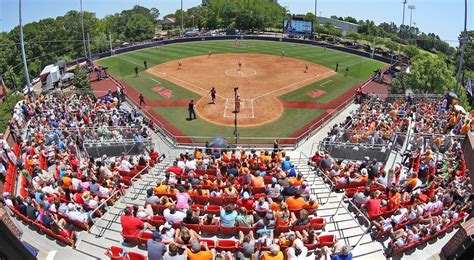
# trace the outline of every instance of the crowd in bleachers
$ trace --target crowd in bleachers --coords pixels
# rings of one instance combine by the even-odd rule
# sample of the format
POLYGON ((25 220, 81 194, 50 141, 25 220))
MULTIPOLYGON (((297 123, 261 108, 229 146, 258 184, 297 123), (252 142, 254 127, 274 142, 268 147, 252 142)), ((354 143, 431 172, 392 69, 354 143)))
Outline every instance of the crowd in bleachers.
MULTIPOLYGON (((334 235, 321 233, 325 226, 325 219, 317 217, 318 204, 316 198, 310 195, 308 186, 289 158, 281 150, 256 152, 232 151, 213 149, 205 152, 197 148, 193 153, 181 154, 165 172, 165 179, 148 190, 143 207, 131 206, 125 209, 121 220, 123 237, 127 242, 147 246, 149 259, 155 259, 153 248, 160 247, 165 259, 210 259, 214 256, 218 259, 283 259, 284 255, 289 259, 305 259, 318 248, 324 248, 323 252, 330 251, 326 248, 335 246, 339 254, 344 244, 338 241, 334 235), (220 237, 215 241, 214 236, 220 237)), ((349 254, 347 246, 345 253, 349 254)))
MULTIPOLYGON (((462 220, 470 209, 473 192, 471 182, 461 146, 462 139, 459 135, 464 135, 471 130, 472 121, 469 115, 464 115, 452 106, 447 106, 446 101, 420 99, 415 103, 398 99, 394 105, 386 103, 380 117, 397 116, 402 110, 404 117, 413 118, 413 139, 409 141, 406 152, 400 163, 396 163, 394 167, 386 169, 384 165, 368 158, 364 161, 336 160, 324 152, 317 152, 311 159, 310 163, 321 170, 334 185, 335 189, 343 189, 355 207, 360 209, 370 222, 374 239, 391 236, 386 255, 394 255, 435 238, 444 233, 462 220)), ((366 105, 373 103, 370 99, 367 104, 362 104, 360 108, 368 114, 377 113, 377 108, 371 109, 366 105)), ((349 118, 343 125, 358 126, 353 117, 349 118)), ((374 125, 383 124, 381 120, 374 120, 374 125)), ((402 130, 408 131, 408 120, 402 130)))
POLYGON ((362 100, 359 108, 355 110, 347 117, 345 121, 333 126, 325 140, 328 144, 341 143, 374 145, 395 144, 400 146, 404 141, 409 124, 409 116, 412 108, 403 103, 402 99, 398 99, 391 103, 385 101, 375 96, 370 96, 362 100))
POLYGON ((75 229, 89 230, 94 217, 100 216, 106 211, 131 183, 132 179, 139 178, 141 173, 146 172, 149 166, 154 164, 158 157, 157 152, 153 151, 148 155, 138 156, 123 155, 115 158, 108 158, 106 154, 99 158, 89 157, 83 145, 84 141, 88 140, 87 132, 69 130, 74 128, 85 129, 95 134, 92 138, 108 138, 105 133, 101 134, 101 127, 105 126, 109 129, 121 126, 132 126, 139 130, 133 133, 138 146, 142 135, 141 115, 125 110, 117 99, 109 95, 98 100, 88 95, 74 95, 62 98, 52 95, 33 99, 28 96, 15 107, 14 115, 9 125, 14 141, 14 147, 10 148, 7 142, 3 140, 0 155, 0 169, 5 169, 3 201, 23 221, 36 227, 41 231, 69 245, 75 245, 75 229), (18 176, 19 183, 14 183, 18 176))

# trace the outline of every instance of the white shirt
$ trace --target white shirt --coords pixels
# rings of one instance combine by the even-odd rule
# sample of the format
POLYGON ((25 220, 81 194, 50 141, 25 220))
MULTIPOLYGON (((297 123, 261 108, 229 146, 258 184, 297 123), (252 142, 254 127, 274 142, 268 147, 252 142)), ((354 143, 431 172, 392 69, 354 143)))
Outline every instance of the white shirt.
POLYGON ((193 160, 188 160, 185 165, 188 169, 195 170, 196 168, 196 162, 193 160))
POLYGON ((180 159, 177 163, 177 166, 183 169, 184 170, 186 166, 185 162, 181 160, 180 159))
POLYGON ((102 195, 108 197, 110 192, 110 191, 109 189, 105 187, 99 186, 99 190, 102 195))
POLYGON ((68 218, 71 220, 76 221, 80 221, 78 222, 84 223, 86 222, 86 218, 85 214, 82 213, 78 211, 69 211, 67 214, 68 218))
POLYGON ((171 214, 169 209, 165 209, 163 213, 163 217, 164 216, 166 221, 169 222, 175 223, 176 222, 182 222, 182 221, 186 216, 187 215, 183 212, 177 210, 174 214, 171 214))
POLYGON ((126 160, 122 160, 121 165, 121 169, 125 171, 130 171, 130 168, 134 167, 133 166, 131 163, 126 160))
POLYGON ((5 177, 6 175, 6 171, 5 167, 1 162, 0 164, 0 174, 4 175, 5 177))
POLYGON ((287 251, 288 260, 302 260, 311 259, 306 256, 308 251, 307 247, 303 247, 301 250, 302 252, 297 257, 295 253, 295 248, 291 247, 289 247, 287 251))

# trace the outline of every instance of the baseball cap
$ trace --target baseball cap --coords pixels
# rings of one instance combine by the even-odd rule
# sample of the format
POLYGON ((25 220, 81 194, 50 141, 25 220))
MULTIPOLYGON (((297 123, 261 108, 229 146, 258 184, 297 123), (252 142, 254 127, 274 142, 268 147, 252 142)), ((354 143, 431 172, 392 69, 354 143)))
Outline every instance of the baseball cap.
POLYGON ((153 232, 153 236, 152 234, 153 239, 161 239, 162 237, 160 233, 158 232, 153 232))
POLYGON ((194 240, 192 243, 191 247, 193 251, 197 252, 201 250, 201 246, 198 241, 194 240))

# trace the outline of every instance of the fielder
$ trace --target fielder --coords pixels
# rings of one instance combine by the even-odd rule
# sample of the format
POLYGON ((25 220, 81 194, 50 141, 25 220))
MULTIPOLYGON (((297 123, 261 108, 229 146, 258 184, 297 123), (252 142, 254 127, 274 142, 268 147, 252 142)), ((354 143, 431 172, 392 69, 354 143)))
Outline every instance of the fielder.
POLYGON ((212 53, 210 49, 208 52, 208 58, 210 58, 212 53))
POLYGON ((285 52, 283 49, 281 52, 281 58, 285 57, 285 52))
POLYGON ((238 62, 239 70, 241 69, 242 65, 242 58, 240 58, 238 62))
POLYGON ((308 63, 305 63, 305 66, 304 73, 308 73, 309 69, 309 67, 308 63))
POLYGON ((182 65, 181 59, 179 59, 178 62, 178 69, 181 69, 182 65))

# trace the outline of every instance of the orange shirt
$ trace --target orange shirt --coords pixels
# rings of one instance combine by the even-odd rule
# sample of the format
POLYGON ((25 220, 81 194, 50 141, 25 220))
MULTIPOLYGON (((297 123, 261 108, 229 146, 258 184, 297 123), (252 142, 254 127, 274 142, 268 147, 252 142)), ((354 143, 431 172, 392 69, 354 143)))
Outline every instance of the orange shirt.
POLYGON ((263 187, 265 186, 264 182, 264 178, 260 176, 254 177, 256 176, 251 175, 251 186, 254 187, 263 187))
POLYGON ((289 197, 286 201, 289 210, 296 210, 301 209, 305 202, 303 198, 304 197, 300 197, 296 199, 293 197, 289 197))
POLYGON ((192 251, 188 249, 188 259, 191 260, 211 260, 213 259, 213 255, 211 251, 201 251, 197 253, 193 253, 192 251))
POLYGON ((63 182, 63 187, 68 187, 72 186, 72 179, 70 177, 66 176, 64 176, 62 180, 63 182))
POLYGON ((154 188, 154 192, 157 194, 166 194, 168 190, 168 186, 166 185, 162 185, 164 184, 160 185, 159 186, 154 188))
POLYGON ((312 204, 311 206, 309 202, 306 202, 303 206, 303 208, 312 209, 317 209, 319 206, 317 202, 314 202, 313 205, 312 204))
POLYGON ((276 256, 272 256, 270 252, 268 251, 264 253, 263 253, 260 258, 260 260, 283 260, 284 258, 283 254, 280 250, 276 256))
POLYGON ((405 182, 407 183, 405 184, 412 186, 414 188, 416 186, 417 182, 417 178, 411 178, 405 182))

